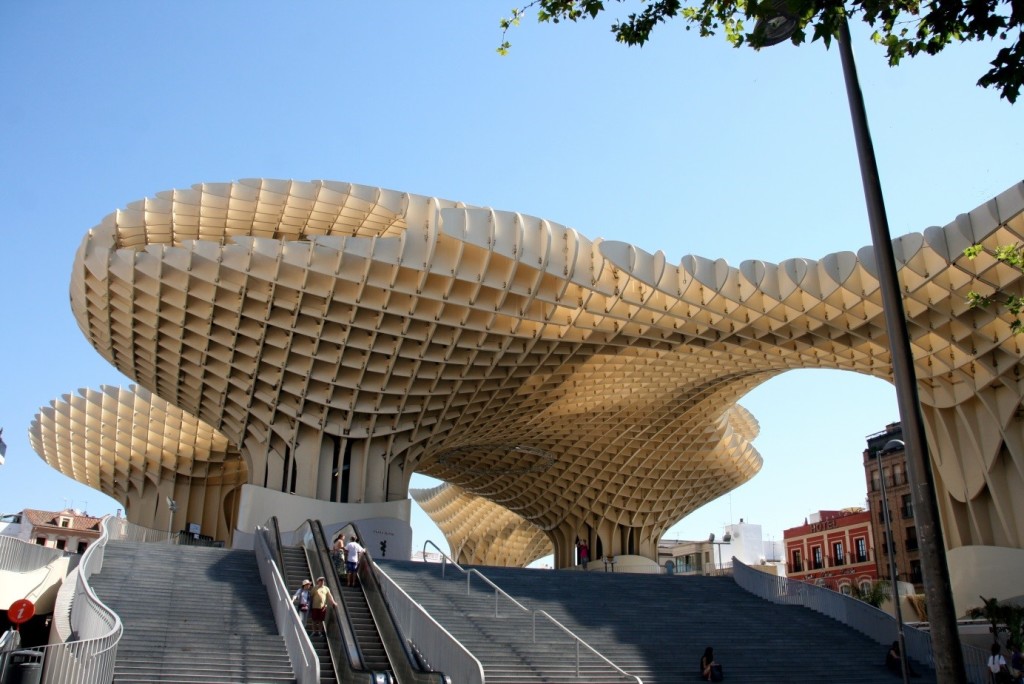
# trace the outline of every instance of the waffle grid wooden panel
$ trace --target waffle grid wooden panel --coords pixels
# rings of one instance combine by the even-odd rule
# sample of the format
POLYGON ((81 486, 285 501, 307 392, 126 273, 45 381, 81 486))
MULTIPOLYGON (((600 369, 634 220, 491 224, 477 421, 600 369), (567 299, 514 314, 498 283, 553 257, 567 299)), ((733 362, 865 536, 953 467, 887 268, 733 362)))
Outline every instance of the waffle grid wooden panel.
MULTIPOLYGON (((114 213, 88 233, 76 257, 71 288, 72 309, 84 334, 107 360, 157 397, 219 431, 242 456, 250 484, 321 499, 357 503, 404 499, 414 470, 437 477, 519 515, 549 537, 559 566, 570 562, 574 540, 585 526, 601 539, 606 552, 655 555, 659 536, 684 515, 751 478, 762 462, 752 445, 757 422, 736 404, 749 389, 790 368, 835 368, 890 378, 889 356, 871 248, 773 264, 750 260, 737 267, 690 254, 677 264, 624 243, 590 240, 573 229, 534 217, 353 184, 256 179, 164 192, 114 213), (336 485, 339 457, 349 467, 346 487, 336 485)), ((1024 185, 1020 184, 951 224, 894 240, 944 516, 952 546, 979 544, 1024 548, 1024 509, 1013 507, 1008 493, 1024 488, 1024 433, 1021 426, 1020 343, 998 312, 968 309, 966 291, 1021 290, 1020 272, 984 257, 972 262, 961 256, 964 246, 1014 243, 1024 237, 1024 185)), ((39 442, 43 458, 68 473, 76 457, 55 458, 56 443, 39 442)), ((128 445, 79 460, 134 459, 128 445)), ((109 479, 91 479, 103 490, 123 497, 109 479)), ((813 397, 791 397, 794 412, 813 397)))

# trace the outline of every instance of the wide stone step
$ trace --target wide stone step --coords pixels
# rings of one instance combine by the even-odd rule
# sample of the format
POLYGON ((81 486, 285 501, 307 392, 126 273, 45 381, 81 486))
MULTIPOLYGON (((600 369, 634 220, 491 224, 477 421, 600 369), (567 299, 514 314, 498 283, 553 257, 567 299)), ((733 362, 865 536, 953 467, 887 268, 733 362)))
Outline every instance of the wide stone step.
POLYGON ((283 639, 278 635, 266 591, 261 581, 253 552, 175 546, 114 544, 106 549, 103 571, 89 581, 99 598, 120 616, 125 627, 115 663, 115 682, 292 682, 295 678, 283 639))
MULTIPOLYGON (((885 648, 838 623, 801 607, 770 604, 741 590, 730 578, 674 577, 511 569, 479 568, 489 578, 529 608, 545 610, 623 669, 641 676, 646 684, 696 680, 697 662, 706 644, 713 645, 730 681, 797 683, 826 681, 853 684, 891 684, 892 677, 881 664, 885 648), (806 653, 827 654, 827 658, 807 659, 806 653), (792 662, 802 663, 795 672, 792 662)), ((511 607, 499 601, 500 617, 494 617, 494 591, 474 577, 467 595, 465 578, 448 568, 448 578, 440 578, 440 566, 381 559, 382 568, 482 661, 489 683, 563 681, 565 665, 572 665, 574 682, 575 648, 556 633, 558 628, 538 626, 538 641, 549 641, 553 649, 532 643, 532 624, 514 617, 511 607)), ((934 674, 914 664, 923 675, 917 682, 934 682, 934 674)), ((604 675, 588 671, 583 681, 604 675)))

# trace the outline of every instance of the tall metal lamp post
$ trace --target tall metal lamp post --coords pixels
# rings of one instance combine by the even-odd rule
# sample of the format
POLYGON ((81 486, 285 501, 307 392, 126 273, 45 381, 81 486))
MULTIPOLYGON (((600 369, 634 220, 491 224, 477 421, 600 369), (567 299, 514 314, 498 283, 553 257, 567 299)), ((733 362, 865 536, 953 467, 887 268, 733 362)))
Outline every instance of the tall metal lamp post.
POLYGON ((716 546, 718 551, 718 567, 717 565, 718 574, 722 574, 723 568, 721 547, 726 544, 730 544, 732 540, 731 533, 726 532, 722 538, 722 541, 716 542, 714 533, 710 533, 708 541, 714 546, 716 546))
MULTIPOLYGON (((966 684, 966 676, 949 579, 934 483, 929 461, 912 356, 893 250, 874 152, 851 44, 848 24, 845 15, 840 20, 838 41, 865 196, 886 327, 890 348, 894 384, 904 436, 907 442, 906 455, 916 524, 919 531, 921 562, 937 677, 939 684, 966 684)), ((759 21, 754 30, 763 38, 763 46, 776 45, 790 38, 798 27, 798 22, 788 14, 785 0, 774 0, 775 16, 759 21)))
POLYGON ((169 510, 168 531, 168 542, 170 543, 172 540, 173 516, 174 512, 177 510, 177 506, 176 501, 170 498, 171 497, 166 497, 166 502, 169 510))
POLYGON ((890 440, 876 456, 881 488, 881 500, 886 539, 886 551, 888 558, 890 581, 896 621, 902 676, 904 684, 909 684, 909 671, 906 651, 903 619, 898 587, 898 575, 896 570, 895 551, 890 513, 885 482, 885 477, 881 462, 881 456, 905 449, 904 444, 901 440, 890 440))

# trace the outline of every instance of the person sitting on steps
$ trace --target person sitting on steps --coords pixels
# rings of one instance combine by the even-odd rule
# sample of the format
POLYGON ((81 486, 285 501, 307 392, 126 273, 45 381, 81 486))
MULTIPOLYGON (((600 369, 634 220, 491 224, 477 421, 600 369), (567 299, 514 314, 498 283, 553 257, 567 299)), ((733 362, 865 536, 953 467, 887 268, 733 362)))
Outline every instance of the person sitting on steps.
POLYGON ((717 682, 723 681, 723 674, 721 665, 715 660, 714 655, 713 648, 709 645, 705 650, 700 661, 700 675, 702 680, 717 682))

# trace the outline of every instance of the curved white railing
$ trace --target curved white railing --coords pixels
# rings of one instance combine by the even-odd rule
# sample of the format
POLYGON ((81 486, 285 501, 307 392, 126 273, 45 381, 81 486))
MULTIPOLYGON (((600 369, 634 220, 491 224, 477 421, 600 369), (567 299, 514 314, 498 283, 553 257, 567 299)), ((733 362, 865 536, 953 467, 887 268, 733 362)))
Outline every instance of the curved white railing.
POLYGON ((60 550, 42 546, 13 537, 0 535, 0 571, 19 572, 29 572, 47 566, 55 560, 62 558, 65 554, 60 550))
POLYGON ((532 611, 505 592, 480 572, 473 568, 466 570, 448 556, 435 544, 428 540, 424 545, 424 557, 427 545, 433 546, 441 555, 442 561, 442 577, 444 576, 446 565, 450 564, 466 576, 466 591, 468 596, 471 590, 471 580, 474 575, 492 588, 495 596, 494 611, 495 616, 500 615, 500 602, 503 598, 506 603, 532 617, 533 629, 532 641, 537 642, 537 619, 538 615, 545 619, 548 625, 565 633, 575 642, 576 654, 576 676, 579 677, 581 672, 581 647, 594 655, 609 666, 621 676, 638 684, 643 684, 641 678, 626 672, 584 641, 577 635, 543 610, 532 611))
POLYGON ((101 602, 89 586, 88 577, 102 569, 104 550, 112 531, 117 532, 120 526, 116 518, 107 517, 101 522, 101 537, 86 549, 77 569, 69 575, 60 591, 55 609, 55 620, 65 619, 69 641, 34 649, 42 654, 44 661, 42 680, 44 684, 106 684, 112 680, 117 647, 124 629, 118 616, 101 602))
MULTIPOLYGON (((832 618, 864 634, 878 643, 888 645, 897 639, 897 625, 894 616, 862 601, 833 590, 755 570, 734 558, 732 568, 734 581, 743 589, 773 603, 801 605, 832 618)), ((903 632, 907 656, 934 669, 934 661, 931 638, 929 632, 904 623, 903 632)), ((990 678, 985 667, 987 654, 981 649, 966 645, 962 646, 968 679, 973 684, 989 684, 990 678)))

